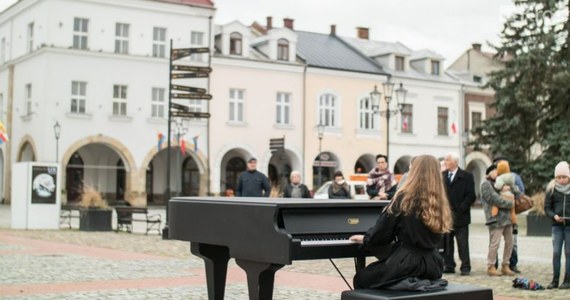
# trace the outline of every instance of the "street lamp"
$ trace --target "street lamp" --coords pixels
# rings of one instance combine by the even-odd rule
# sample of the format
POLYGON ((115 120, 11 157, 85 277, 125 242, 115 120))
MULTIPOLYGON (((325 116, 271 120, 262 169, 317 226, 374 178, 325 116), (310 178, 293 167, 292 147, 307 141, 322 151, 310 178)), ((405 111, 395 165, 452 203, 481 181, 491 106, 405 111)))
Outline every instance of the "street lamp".
POLYGON ((324 135, 325 125, 321 123, 320 123, 316 126, 319 142, 319 149, 318 160, 319 164, 318 171, 318 185, 316 186, 320 187, 322 183, 322 163, 321 159, 322 145, 322 140, 324 135))
POLYGON ((57 120, 53 127, 56 141, 56 159, 55 161, 57 164, 59 157, 58 155, 59 141, 61 130, 61 126, 57 120))
POLYGON ((177 196, 181 196, 180 195, 182 191, 182 165, 181 167, 182 161, 181 163, 182 155, 182 146, 186 146, 181 144, 181 136, 183 136, 188 132, 188 128, 184 126, 183 120, 179 118, 175 120, 174 136, 175 135, 176 136, 178 145, 180 149, 180 153, 177 154, 177 167, 179 171, 178 174, 177 183, 178 187, 177 196))
POLYGON ((386 154, 390 158, 389 151, 389 133, 390 115, 396 115, 402 112, 405 103, 405 99, 407 94, 407 90, 403 88, 403 84, 401 82, 398 89, 396 89, 396 109, 391 109, 390 106, 394 91, 394 84, 390 80, 390 76, 385 83, 383 83, 384 99, 386 103, 386 110, 380 110, 380 101, 382 94, 378 90, 375 84, 374 89, 371 93, 370 91, 371 107, 373 112, 387 118, 387 123, 386 131, 387 135, 386 154))

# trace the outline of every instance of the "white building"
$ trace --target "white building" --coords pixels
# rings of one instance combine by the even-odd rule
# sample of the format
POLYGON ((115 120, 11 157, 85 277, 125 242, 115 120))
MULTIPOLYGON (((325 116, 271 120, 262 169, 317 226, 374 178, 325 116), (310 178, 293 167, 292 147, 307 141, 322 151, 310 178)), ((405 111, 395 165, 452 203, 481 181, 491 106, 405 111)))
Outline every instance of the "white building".
MULTIPOLYGON (((166 134, 167 123, 166 114, 169 79, 169 40, 173 40, 174 48, 208 47, 214 4, 207 0, 170 1, 166 0, 125 0, 119 1, 97 0, 21 0, 0 14, 0 96, 4 113, 1 118, 6 125, 11 141, 2 147, 1 159, 5 174, 3 196, 9 199, 11 179, 10 167, 13 162, 26 161, 58 161, 62 166, 65 183, 64 200, 72 201, 76 199, 83 182, 93 185, 109 200, 126 199, 139 203, 158 201, 165 189, 166 150, 158 151, 158 133, 166 134), (61 136, 56 140, 53 127, 56 122, 61 125, 61 136)), ((188 195, 207 192, 207 121, 193 121, 182 128, 188 141, 186 154, 182 155, 178 149, 172 150, 171 190, 188 195), (194 153, 193 137, 198 136, 199 150, 194 153)), ((194 55, 179 63, 208 66, 208 55, 194 55)), ((207 87, 207 79, 177 80, 177 84, 207 87)), ((195 101, 190 104, 192 110, 203 111, 207 109, 206 101, 195 101)))

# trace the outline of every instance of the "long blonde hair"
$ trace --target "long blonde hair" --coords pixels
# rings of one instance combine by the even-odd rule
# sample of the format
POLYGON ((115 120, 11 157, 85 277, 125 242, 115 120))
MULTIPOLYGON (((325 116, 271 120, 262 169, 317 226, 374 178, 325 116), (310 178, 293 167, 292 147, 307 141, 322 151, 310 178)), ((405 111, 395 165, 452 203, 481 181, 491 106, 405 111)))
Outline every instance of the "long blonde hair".
POLYGON ((446 233, 451 231, 453 226, 452 215, 444 186, 439 163, 435 157, 428 155, 423 155, 415 157, 409 172, 408 177, 401 188, 397 191, 391 204, 387 209, 389 213, 393 213, 392 207, 396 201, 399 201, 399 210, 403 215, 408 216, 415 213, 420 217, 422 221, 432 232, 439 233, 446 233))

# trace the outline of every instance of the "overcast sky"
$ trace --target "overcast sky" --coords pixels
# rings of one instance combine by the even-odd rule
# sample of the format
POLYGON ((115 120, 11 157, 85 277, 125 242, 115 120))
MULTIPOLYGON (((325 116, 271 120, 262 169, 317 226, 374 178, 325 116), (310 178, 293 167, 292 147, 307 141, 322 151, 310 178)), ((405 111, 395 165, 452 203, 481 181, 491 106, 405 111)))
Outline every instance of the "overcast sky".
MULTIPOLYGON (((332 24, 337 24, 337 34, 345 36, 356 36, 356 27, 369 27, 371 39, 392 42, 400 41, 414 50, 427 48, 442 54, 446 59, 445 65, 448 66, 474 42, 482 42, 484 49, 487 41, 497 42, 505 17, 513 11, 512 0, 332 0, 213 0, 217 8, 215 24, 225 24, 237 19, 248 26, 254 21, 265 24, 267 16, 273 16, 273 26, 281 27, 283 18, 294 18, 294 27, 298 30, 328 33, 332 24)), ((15 0, 0 0, 0 11, 17 1, 15 0)))

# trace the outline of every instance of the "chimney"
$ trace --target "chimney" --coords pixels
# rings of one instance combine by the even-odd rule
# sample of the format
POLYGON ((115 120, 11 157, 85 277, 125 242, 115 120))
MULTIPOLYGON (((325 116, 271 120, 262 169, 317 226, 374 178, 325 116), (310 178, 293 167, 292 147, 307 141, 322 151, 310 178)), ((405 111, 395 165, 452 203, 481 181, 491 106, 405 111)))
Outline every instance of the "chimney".
POLYGON ((266 23, 266 30, 268 30, 272 29, 272 18, 273 17, 269 16, 265 19, 267 20, 266 23))
POLYGON ((336 25, 332 24, 330 26, 330 35, 335 36, 336 34, 336 25))
POLYGON ((286 18, 283 19, 284 25, 284 27, 288 28, 292 30, 294 30, 293 25, 294 19, 286 18))
POLYGON ((368 40, 369 38, 369 28, 361 27, 357 27, 357 36, 358 38, 368 40))
POLYGON ((481 50, 481 46, 483 46, 479 43, 473 43, 472 46, 472 48, 476 51, 480 52, 481 50))

